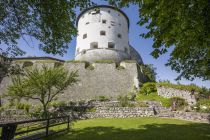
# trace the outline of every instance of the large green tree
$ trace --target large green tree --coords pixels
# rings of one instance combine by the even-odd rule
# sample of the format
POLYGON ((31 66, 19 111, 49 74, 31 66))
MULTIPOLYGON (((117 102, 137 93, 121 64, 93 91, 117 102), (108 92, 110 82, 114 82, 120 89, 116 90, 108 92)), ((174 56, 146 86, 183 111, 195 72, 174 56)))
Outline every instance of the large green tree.
POLYGON ((19 47, 17 46, 17 42, 21 37, 27 42, 31 42, 31 39, 35 39, 39 41, 39 48, 46 52, 46 53, 63 55, 66 51, 68 47, 68 44, 77 33, 75 25, 76 17, 76 9, 83 9, 93 4, 90 0, 1 0, 0 3, 0 44, 6 47, 0 49, 0 55, 7 56, 15 56, 23 54, 24 51, 19 47))
POLYGON ((37 101, 41 104, 43 108, 43 112, 42 116, 46 118, 47 116, 48 118, 48 109, 49 103, 50 103, 55 100, 56 100, 57 96, 63 92, 67 87, 72 85, 77 82, 77 71, 70 72, 70 73, 62 67, 51 68, 49 67, 43 66, 43 68, 42 69, 34 68, 25 69, 24 76, 20 75, 13 76, 12 81, 12 85, 8 87, 8 91, 5 95, 10 98, 11 101, 24 99, 27 100, 33 100, 37 101))
POLYGON ((180 74, 176 79, 184 78, 192 80, 196 77, 198 77, 204 80, 210 80, 210 0, 114 0, 116 1, 110 0, 113 5, 118 5, 119 7, 128 6, 131 4, 135 4, 139 6, 139 15, 140 21, 137 23, 141 26, 145 26, 149 31, 140 35, 144 38, 153 38, 153 50, 151 54, 154 58, 158 58, 161 55, 165 53, 171 48, 172 50, 170 57, 166 65, 169 66, 180 74))

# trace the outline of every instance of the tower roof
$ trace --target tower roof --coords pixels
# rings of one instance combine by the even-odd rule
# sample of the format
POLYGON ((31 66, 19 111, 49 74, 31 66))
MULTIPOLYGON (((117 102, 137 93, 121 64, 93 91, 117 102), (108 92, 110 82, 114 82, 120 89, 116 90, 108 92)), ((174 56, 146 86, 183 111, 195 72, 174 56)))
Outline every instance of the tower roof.
POLYGON ((78 16, 76 21, 76 25, 78 26, 78 22, 82 15, 88 11, 95 8, 108 8, 113 9, 121 13, 122 13, 122 15, 126 18, 128 25, 128 29, 130 25, 130 24, 128 16, 121 10, 115 7, 107 5, 96 5, 98 6, 93 6, 86 9, 81 12, 78 16))

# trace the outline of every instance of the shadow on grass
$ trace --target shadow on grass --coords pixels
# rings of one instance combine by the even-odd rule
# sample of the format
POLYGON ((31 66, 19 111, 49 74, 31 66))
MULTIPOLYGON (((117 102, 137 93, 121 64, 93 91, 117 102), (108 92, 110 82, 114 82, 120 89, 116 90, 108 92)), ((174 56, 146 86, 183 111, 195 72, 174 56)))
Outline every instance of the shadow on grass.
POLYGON ((192 124, 177 125, 175 124, 154 124, 142 125, 135 129, 124 129, 112 127, 87 127, 83 129, 81 129, 75 130, 67 134, 58 136, 54 136, 48 139, 53 140, 210 140, 210 125, 208 124, 204 124, 194 123, 192 124))

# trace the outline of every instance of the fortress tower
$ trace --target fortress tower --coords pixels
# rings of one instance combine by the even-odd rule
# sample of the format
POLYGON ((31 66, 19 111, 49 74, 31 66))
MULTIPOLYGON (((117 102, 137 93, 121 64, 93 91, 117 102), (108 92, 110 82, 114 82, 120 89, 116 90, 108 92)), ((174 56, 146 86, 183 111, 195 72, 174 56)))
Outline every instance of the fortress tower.
POLYGON ((99 60, 112 60, 118 63, 124 60, 129 60, 135 57, 139 57, 138 58, 137 62, 141 63, 142 61, 140 55, 136 56, 138 54, 135 49, 130 47, 129 42, 128 36, 129 28, 129 20, 124 12, 114 7, 105 5, 101 5, 99 6, 95 6, 87 9, 80 13, 77 19, 78 34, 77 38, 77 42, 75 56, 75 60, 87 61, 92 62, 99 60), (134 53, 135 56, 132 55, 134 53))

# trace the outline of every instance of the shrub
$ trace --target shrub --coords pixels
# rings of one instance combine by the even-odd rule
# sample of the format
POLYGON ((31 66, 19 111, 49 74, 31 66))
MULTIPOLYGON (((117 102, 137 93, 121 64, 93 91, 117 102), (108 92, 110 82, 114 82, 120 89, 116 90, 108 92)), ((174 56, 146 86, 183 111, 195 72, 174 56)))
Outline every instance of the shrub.
POLYGON ((102 102, 104 101, 108 101, 110 100, 106 97, 104 96, 100 96, 99 95, 98 100, 102 102))
POLYGON ((119 101, 119 105, 122 107, 128 107, 129 105, 129 99, 127 95, 121 96, 123 95, 119 96, 117 100, 119 101))
POLYGON ((58 107, 66 106, 68 104, 63 101, 52 101, 49 105, 49 106, 58 107))
POLYGON ((31 105, 26 103, 17 103, 16 106, 17 109, 21 109, 25 111, 27 113, 29 113, 29 108, 30 110, 31 105))
POLYGON ((85 68, 88 70, 94 70, 94 66, 90 65, 85 68))
POLYGON ((137 107, 149 107, 146 103, 142 102, 136 102, 138 103, 134 106, 137 107))
POLYGON ((121 66, 119 66, 118 65, 117 70, 122 70, 126 68, 122 66, 121 66))
POLYGON ((127 96, 130 101, 135 101, 136 95, 135 93, 131 92, 130 93, 129 92, 127 96))
POLYGON ((201 112, 210 112, 210 99, 200 99, 197 103, 195 107, 194 107, 196 111, 201 112))
POLYGON ((170 106, 173 108, 171 109, 175 111, 176 110, 180 110, 184 109, 185 106, 187 106, 187 101, 186 103, 185 99, 178 97, 174 97, 170 98, 170 106))
POLYGON ((139 92, 141 94, 147 95, 152 93, 157 92, 156 83, 150 82, 146 83, 144 83, 139 92))

